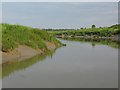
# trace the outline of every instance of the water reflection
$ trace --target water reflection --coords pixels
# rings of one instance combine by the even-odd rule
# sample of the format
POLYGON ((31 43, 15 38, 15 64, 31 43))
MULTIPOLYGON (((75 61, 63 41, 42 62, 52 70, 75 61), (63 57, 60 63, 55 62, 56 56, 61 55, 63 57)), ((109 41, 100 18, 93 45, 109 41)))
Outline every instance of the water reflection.
POLYGON ((52 57, 55 52, 56 51, 51 51, 44 53, 33 57, 29 59, 19 62, 17 60, 3 64, 2 67, 2 78, 3 78, 7 76, 10 76, 8 75, 12 73, 12 72, 24 69, 28 68, 28 67, 33 65, 34 64, 35 64, 40 61, 44 61, 46 57, 52 58, 52 57))
MULTIPOLYGON (((56 50, 55 50, 51 52, 47 52, 43 54, 38 55, 26 60, 19 62, 16 60, 14 60, 11 62, 6 63, 2 65, 2 78, 6 77, 7 76, 13 72, 16 71, 20 70, 25 69, 28 67, 33 65, 34 64, 35 64, 40 61, 44 61, 46 57, 52 58, 52 57, 56 50)), ((94 48, 96 44, 107 45, 114 48, 120 48, 119 46, 120 42, 112 41, 114 40, 99 39, 90 39, 76 38, 59 38, 63 40, 74 41, 86 42, 91 43, 91 44, 94 48)))
MULTIPOLYGON (((37 56, 28 60, 20 62, 16 62, 9 64, 3 65, 3 78, 2 82, 3 84, 3 88, 114 88, 118 87, 118 49, 110 47, 108 47, 106 43, 104 44, 106 45, 97 45, 96 46, 97 42, 91 43, 90 41, 87 43, 84 41, 79 42, 66 40, 62 40, 58 39, 67 45, 66 47, 62 47, 56 50, 56 53, 52 53, 44 55, 37 56), (92 46, 93 43, 94 49, 92 46)), ((97 43, 102 43, 100 42, 99 42, 97 43)), ((104 42, 108 42, 106 41, 105 41, 104 42)))
POLYGON ((99 39, 101 38, 97 39, 93 39, 87 38, 89 39, 81 38, 59 38, 63 40, 74 41, 86 42, 91 43, 91 44, 94 48, 96 44, 103 45, 107 45, 114 48, 120 48, 119 45, 120 45, 120 41, 113 40, 109 39, 99 39))

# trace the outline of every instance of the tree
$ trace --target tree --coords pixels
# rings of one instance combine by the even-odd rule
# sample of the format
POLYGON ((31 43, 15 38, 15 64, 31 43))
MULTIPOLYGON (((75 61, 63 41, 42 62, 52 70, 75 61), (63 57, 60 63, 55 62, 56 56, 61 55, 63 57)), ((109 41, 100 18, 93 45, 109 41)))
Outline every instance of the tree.
POLYGON ((97 26, 93 25, 92 24, 92 28, 95 28, 97 26))
POLYGON ((83 27, 80 28, 83 29, 83 27))

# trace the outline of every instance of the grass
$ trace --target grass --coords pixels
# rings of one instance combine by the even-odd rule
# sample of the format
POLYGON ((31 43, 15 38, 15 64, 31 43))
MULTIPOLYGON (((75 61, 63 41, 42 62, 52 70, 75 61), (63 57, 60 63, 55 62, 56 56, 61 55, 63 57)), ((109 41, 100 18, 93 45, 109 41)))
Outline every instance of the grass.
POLYGON ((46 31, 38 29, 39 28, 33 28, 25 26, 19 25, 12 25, 4 23, 0 25, 2 25, 2 51, 7 52, 8 52, 16 48, 20 45, 26 45, 31 47, 35 49, 43 49, 47 50, 48 49, 45 43, 45 41, 47 41, 55 43, 56 46, 58 46, 58 44, 62 45, 62 43, 52 36, 49 35, 46 31))

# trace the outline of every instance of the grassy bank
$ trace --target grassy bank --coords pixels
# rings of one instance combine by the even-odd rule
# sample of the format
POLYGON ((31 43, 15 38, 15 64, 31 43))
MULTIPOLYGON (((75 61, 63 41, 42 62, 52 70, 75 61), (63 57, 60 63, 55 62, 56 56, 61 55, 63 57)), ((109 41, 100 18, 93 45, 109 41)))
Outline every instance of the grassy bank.
POLYGON ((94 38, 97 37, 111 37, 115 35, 118 35, 120 32, 119 28, 117 27, 120 26, 120 25, 115 25, 108 27, 104 27, 96 28, 94 24, 94 28, 92 25, 92 28, 88 28, 87 30, 87 28, 83 28, 75 30, 76 29, 72 30, 67 30, 67 29, 63 31, 64 30, 60 31, 62 30, 58 31, 60 30, 51 30, 50 32, 50 30, 47 32, 53 35, 64 35, 64 37, 67 36, 73 36, 71 37, 80 36, 93 36, 94 38))
POLYGON ((55 38, 49 35, 46 31, 38 29, 39 28, 33 28, 25 26, 19 25, 18 25, 2 24, 2 51, 5 52, 9 52, 16 48, 20 45, 26 45, 31 47, 35 49, 48 50, 47 45, 46 46, 45 41, 48 41, 53 43, 57 46, 56 47, 60 45, 65 45, 63 44, 55 38))

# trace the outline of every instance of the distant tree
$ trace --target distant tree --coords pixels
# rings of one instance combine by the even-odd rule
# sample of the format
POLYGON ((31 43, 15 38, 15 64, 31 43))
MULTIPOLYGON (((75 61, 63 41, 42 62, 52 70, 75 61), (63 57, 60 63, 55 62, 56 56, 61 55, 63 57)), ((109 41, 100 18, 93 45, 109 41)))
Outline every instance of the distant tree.
POLYGON ((97 26, 93 25, 92 24, 92 28, 95 28, 97 26))
POLYGON ((85 29, 87 29, 86 26, 85 29))
POLYGON ((80 28, 83 29, 83 27, 80 28))

